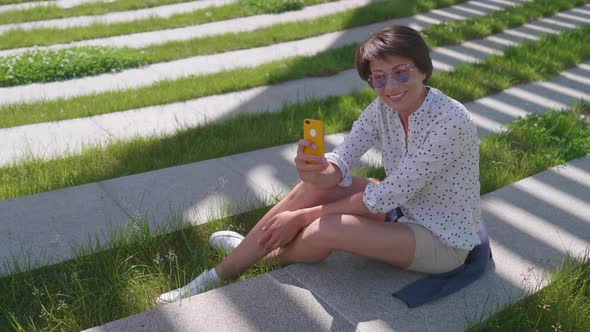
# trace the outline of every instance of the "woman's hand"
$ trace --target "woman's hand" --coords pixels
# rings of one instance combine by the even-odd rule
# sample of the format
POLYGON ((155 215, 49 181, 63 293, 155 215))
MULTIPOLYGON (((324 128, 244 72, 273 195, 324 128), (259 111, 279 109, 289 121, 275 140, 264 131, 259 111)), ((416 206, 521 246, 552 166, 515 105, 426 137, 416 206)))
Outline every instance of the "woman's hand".
POLYGON ((282 212, 269 219, 263 227, 263 234, 257 243, 263 247, 268 251, 272 250, 276 248, 285 246, 295 238, 301 229, 301 224, 296 221, 303 216, 300 210, 298 211, 288 211, 282 212))
POLYGON ((308 147, 313 149, 317 147, 309 140, 301 139, 298 145, 297 154, 294 160, 295 164, 299 177, 303 182, 314 183, 318 182, 319 177, 322 173, 329 165, 328 161, 324 157, 303 153, 304 147, 308 147), (314 162, 317 164, 311 164, 307 162, 314 162))

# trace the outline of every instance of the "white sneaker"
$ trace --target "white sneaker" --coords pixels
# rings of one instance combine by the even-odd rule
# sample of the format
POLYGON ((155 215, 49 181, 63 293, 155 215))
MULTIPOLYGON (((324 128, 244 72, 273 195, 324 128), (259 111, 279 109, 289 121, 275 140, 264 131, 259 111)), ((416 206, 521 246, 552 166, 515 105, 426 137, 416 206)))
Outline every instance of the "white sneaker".
POLYGON ((211 276, 209 271, 205 271, 197 277, 187 285, 182 287, 160 295, 156 300, 157 305, 161 305, 174 302, 179 300, 185 298, 198 294, 217 287, 218 282, 215 278, 211 276))
POLYGON ((232 231, 219 231, 214 233, 210 236, 209 243, 212 248, 225 252, 227 254, 230 252, 240 244, 244 238, 244 236, 236 232, 232 231))

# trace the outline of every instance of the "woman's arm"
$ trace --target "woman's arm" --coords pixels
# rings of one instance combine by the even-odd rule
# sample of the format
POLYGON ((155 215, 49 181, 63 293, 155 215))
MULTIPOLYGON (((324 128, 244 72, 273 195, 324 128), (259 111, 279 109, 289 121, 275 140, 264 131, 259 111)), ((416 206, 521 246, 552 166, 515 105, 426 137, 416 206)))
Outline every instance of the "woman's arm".
POLYGON ((303 182, 316 185, 321 188, 328 188, 336 185, 345 186, 349 186, 352 181, 352 175, 350 171, 350 166, 360 159, 362 155, 372 147, 379 137, 379 132, 377 128, 377 124, 380 120, 379 111, 379 100, 377 99, 368 106, 354 123, 351 130, 346 136, 343 142, 338 145, 331 153, 326 153, 325 158, 303 153, 303 147, 309 147, 313 149, 312 142, 305 140, 300 140, 295 160, 295 164, 300 178, 303 182), (307 161, 313 161, 320 164, 308 164, 307 161))

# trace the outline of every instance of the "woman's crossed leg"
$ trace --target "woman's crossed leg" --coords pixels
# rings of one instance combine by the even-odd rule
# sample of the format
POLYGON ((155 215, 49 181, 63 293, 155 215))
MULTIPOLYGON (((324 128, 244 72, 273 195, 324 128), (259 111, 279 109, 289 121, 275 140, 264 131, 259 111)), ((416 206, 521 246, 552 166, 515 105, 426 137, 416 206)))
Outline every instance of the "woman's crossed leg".
POLYGON ((381 214, 369 214, 361 216, 346 214, 333 214, 319 217, 308 225, 300 230, 293 240, 279 247, 259 243, 265 232, 264 227, 272 218, 285 211, 292 211, 334 202, 364 191, 366 186, 370 181, 376 184, 377 180, 354 177, 351 185, 347 187, 334 186, 327 189, 323 189, 301 182, 294 187, 289 194, 262 217, 236 248, 231 251, 213 270, 206 271, 186 286, 161 295, 156 301, 161 304, 175 301, 181 298, 201 292, 215 286, 218 277, 228 280, 235 278, 261 259, 273 264, 285 265, 300 262, 319 262, 335 251, 343 251, 383 261, 402 268, 409 266, 413 256, 415 244, 414 234, 408 225, 384 222, 385 216, 381 214))
POLYGON ((246 237, 215 269, 220 276, 228 279, 236 277, 262 258, 269 262, 284 265, 297 262, 317 262, 327 257, 332 251, 339 250, 384 261, 400 267, 407 267, 411 262, 414 249, 414 236, 410 228, 403 224, 383 222, 386 217, 382 214, 371 214, 363 216, 333 214, 335 215, 322 216, 300 231, 293 241, 280 248, 274 248, 260 245, 259 241, 263 234, 263 227, 271 218, 284 211, 291 211, 332 202, 363 191, 369 182, 377 182, 376 180, 354 177, 351 186, 345 187, 336 186, 328 189, 321 189, 301 182, 280 202, 263 217, 253 228, 246 237))

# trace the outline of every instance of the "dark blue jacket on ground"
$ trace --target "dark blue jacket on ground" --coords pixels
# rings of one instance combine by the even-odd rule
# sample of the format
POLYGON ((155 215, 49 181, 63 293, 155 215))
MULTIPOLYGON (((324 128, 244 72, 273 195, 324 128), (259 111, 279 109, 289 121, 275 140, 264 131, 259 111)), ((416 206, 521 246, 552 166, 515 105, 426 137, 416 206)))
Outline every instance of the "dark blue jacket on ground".
MULTIPOLYGON (((484 273, 489 261, 492 257, 487 231, 482 220, 478 234, 480 235, 481 243, 473 248, 469 253, 463 265, 451 271, 445 273, 429 275, 410 284, 398 291, 392 294, 406 303, 408 307, 413 308, 436 300, 453 293, 472 283, 476 280, 484 273)), ((397 220, 395 217, 390 220, 397 220)))

